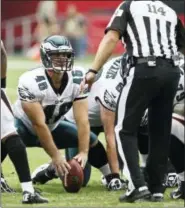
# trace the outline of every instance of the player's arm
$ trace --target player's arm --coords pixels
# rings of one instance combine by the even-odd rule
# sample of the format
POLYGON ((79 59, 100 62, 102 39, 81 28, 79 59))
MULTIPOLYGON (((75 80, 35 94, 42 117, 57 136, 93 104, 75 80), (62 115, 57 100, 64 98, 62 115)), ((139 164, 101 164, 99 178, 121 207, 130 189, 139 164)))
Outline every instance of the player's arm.
POLYGON ((46 152, 51 158, 54 165, 58 173, 65 174, 63 173, 68 173, 68 168, 70 168, 70 167, 64 160, 62 164, 61 162, 61 158, 62 159, 61 155, 53 140, 53 138, 49 129, 45 122, 45 115, 42 108, 41 104, 38 102, 34 102, 30 103, 25 101, 22 101, 22 106, 24 111, 32 123, 34 129, 39 139, 42 146, 46 152))
POLYGON ((121 4, 120 4, 113 15, 105 31, 105 35, 102 40, 100 44, 93 63, 91 68, 94 70, 99 71, 100 69, 103 65, 108 59, 111 55, 121 37, 122 37, 126 29, 127 23, 127 18, 128 2, 126 2, 121 4))
POLYGON ((7 65, 7 56, 5 48, 2 41, 1 42, 1 88, 6 88, 6 79, 7 65))
POLYGON ((45 122, 45 115, 42 108, 41 104, 39 102, 35 102, 31 103, 22 101, 22 106, 24 111, 30 120, 32 124, 41 143, 41 144, 45 150, 51 158, 55 157, 59 152, 53 141, 53 139, 49 129, 45 122))
POLYGON ((101 104, 100 105, 100 114, 102 123, 104 130, 106 140, 107 150, 107 154, 109 163, 112 173, 119 173, 119 167, 117 155, 116 146, 115 135, 114 130, 115 112, 109 110, 101 104))
POLYGON ((84 167, 87 160, 87 157, 89 149, 90 131, 90 127, 88 117, 88 103, 87 98, 81 98, 83 99, 78 99, 74 101, 73 106, 74 117, 75 119, 78 130, 78 139, 79 143, 78 147, 79 149, 79 153, 80 157, 77 158, 80 163, 82 163, 82 167, 84 167), (82 155, 82 159, 81 157, 82 155))
POLYGON ((73 77, 74 89, 73 111, 74 117, 78 130, 78 137, 79 145, 78 143, 79 152, 77 156, 75 156, 75 160, 76 159, 80 162, 82 167, 85 167, 86 162, 89 148, 90 132, 90 127, 88 117, 88 99, 87 101, 88 94, 88 90, 87 85, 81 85, 83 78, 84 80, 85 75, 85 71, 84 69, 80 67, 76 67, 72 72, 73 77))

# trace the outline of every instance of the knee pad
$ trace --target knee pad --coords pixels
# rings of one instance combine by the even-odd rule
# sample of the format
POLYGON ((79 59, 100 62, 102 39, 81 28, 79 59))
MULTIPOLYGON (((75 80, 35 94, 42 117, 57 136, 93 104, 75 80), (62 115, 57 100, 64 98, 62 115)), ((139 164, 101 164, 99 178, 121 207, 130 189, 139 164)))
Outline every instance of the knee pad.
POLYGON ((26 148, 24 144, 19 135, 13 135, 9 137, 7 137, 7 139, 5 141, 5 145, 8 153, 17 150, 15 151, 19 151, 22 150, 26 148))

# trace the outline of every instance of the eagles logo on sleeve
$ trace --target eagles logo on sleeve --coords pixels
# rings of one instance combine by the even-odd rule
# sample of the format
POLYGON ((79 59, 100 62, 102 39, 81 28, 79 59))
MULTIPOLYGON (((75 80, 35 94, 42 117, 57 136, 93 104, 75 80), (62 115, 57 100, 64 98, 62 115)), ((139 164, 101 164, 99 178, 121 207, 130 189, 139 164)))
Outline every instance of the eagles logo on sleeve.
POLYGON ((29 92, 28 88, 24 87, 20 88, 22 87, 19 87, 18 90, 20 98, 20 99, 25 101, 30 100, 34 100, 35 99, 35 95, 29 92))
POLYGON ((105 103, 109 106, 106 106, 110 109, 115 111, 116 107, 116 103, 115 100, 116 96, 114 94, 110 93, 106 90, 104 94, 104 99, 105 103))

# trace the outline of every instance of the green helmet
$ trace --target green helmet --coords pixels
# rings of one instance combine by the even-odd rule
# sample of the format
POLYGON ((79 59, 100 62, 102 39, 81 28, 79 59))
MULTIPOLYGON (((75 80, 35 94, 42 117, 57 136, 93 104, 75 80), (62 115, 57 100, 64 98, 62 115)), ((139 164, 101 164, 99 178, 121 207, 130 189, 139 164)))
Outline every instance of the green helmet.
POLYGON ((72 70, 74 62, 74 52, 72 47, 68 39, 64 36, 57 35, 53 35, 53 36, 48 37, 41 43, 40 52, 42 63, 46 70, 53 70, 56 72, 68 71, 72 70))

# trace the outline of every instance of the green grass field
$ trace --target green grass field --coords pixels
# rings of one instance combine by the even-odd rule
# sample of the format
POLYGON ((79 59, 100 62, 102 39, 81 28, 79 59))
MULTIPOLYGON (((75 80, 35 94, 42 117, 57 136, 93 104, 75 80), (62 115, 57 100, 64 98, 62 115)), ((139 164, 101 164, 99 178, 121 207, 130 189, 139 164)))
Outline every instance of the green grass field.
MULTIPOLYGON (((87 187, 81 189, 79 193, 75 194, 70 194, 65 192, 59 179, 54 180, 45 185, 37 185, 36 188, 39 188, 44 196, 49 198, 50 203, 47 205, 42 205, 26 206, 21 204, 22 195, 20 187, 16 173, 9 159, 7 158, 2 165, 4 174, 8 183, 18 192, 15 194, 1 194, 1 206, 3 207, 184 207, 184 200, 174 201, 170 199, 169 194, 171 190, 167 190, 164 203, 160 203, 138 202, 133 204, 125 203, 119 203, 118 198, 124 191, 114 192, 108 192, 101 184, 100 178, 101 176, 100 172, 95 169, 92 169, 91 179, 87 187)), ((19 76, 25 71, 30 68, 38 65, 23 58, 17 58, 9 58, 8 71, 8 81, 7 92, 11 101, 14 102, 16 98, 16 89, 18 81, 19 76)), ((43 150, 38 148, 29 148, 27 149, 31 171, 40 165, 49 161, 49 158, 43 150)), ((81 65, 88 67, 89 63, 92 58, 85 59, 81 65)), ((105 136, 101 133, 100 139, 103 141, 105 136)), ((77 61, 80 63, 82 61, 77 61)))

